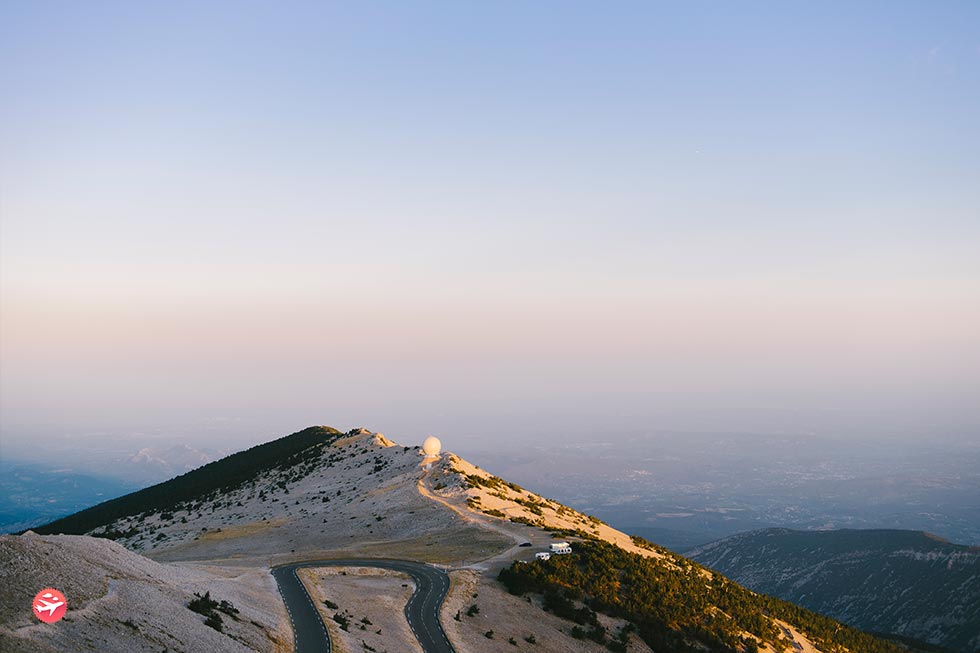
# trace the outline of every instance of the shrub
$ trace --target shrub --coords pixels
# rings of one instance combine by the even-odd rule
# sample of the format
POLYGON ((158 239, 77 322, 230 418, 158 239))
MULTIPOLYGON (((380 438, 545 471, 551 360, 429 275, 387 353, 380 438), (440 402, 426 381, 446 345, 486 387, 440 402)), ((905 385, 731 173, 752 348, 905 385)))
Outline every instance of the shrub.
POLYGON ((205 625, 210 627, 219 632, 223 632, 223 621, 221 617, 218 613, 214 612, 209 615, 205 621, 205 625))
POLYGON ((197 613, 202 615, 207 616, 214 612, 218 605, 218 602, 211 599, 209 591, 202 596, 198 593, 194 593, 196 598, 190 601, 188 608, 197 613))

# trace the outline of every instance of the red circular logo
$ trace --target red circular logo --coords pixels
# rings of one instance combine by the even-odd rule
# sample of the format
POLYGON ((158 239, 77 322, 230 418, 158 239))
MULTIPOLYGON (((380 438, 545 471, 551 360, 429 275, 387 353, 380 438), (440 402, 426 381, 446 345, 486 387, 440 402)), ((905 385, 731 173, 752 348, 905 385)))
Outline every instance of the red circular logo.
POLYGON ((42 590, 35 596, 32 604, 34 613, 37 618, 46 623, 54 623, 58 621, 65 615, 67 608, 67 602, 63 594, 58 590, 51 588, 47 588, 42 590))

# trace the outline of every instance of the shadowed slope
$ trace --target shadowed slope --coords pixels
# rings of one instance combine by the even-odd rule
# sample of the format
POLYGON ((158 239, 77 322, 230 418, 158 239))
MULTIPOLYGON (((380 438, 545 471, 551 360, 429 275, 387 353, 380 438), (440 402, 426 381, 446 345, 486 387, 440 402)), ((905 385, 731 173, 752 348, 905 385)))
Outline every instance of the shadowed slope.
POLYGON ((767 529, 733 536, 694 549, 686 555, 757 591, 768 593, 872 631, 893 633, 965 651, 980 649, 980 548, 954 544, 920 531, 883 530, 798 531, 786 529, 767 529))

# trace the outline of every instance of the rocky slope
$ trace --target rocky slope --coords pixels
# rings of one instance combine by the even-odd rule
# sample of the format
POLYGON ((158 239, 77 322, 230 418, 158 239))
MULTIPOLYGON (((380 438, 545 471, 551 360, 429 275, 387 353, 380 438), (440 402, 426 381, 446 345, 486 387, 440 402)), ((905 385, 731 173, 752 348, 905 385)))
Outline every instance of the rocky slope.
POLYGON ((127 547, 159 560, 249 560, 257 564, 276 564, 292 560, 369 554, 443 561, 482 557, 509 545, 511 539, 464 520, 419 493, 418 484, 424 473, 418 448, 398 446, 379 434, 361 429, 344 434, 328 427, 312 427, 276 441, 218 461, 187 474, 37 529, 41 532, 72 532, 112 538, 127 547))
POLYGON ((894 530, 798 531, 783 529, 768 529, 733 536, 689 551, 686 555, 756 591, 773 595, 870 631, 897 634, 962 651, 980 651, 980 548, 952 544, 923 532, 894 530))
POLYGON ((248 651, 275 652, 290 650, 292 639, 289 623, 268 572, 254 568, 209 568, 159 564, 106 539, 77 536, 44 536, 28 533, 22 536, 0 535, 0 650, 12 653, 47 653, 56 651, 128 653, 135 650, 244 653, 248 651), (69 603, 68 614, 57 624, 43 624, 32 616, 31 607, 35 593, 48 586, 61 589, 69 603), (188 608, 197 593, 216 599, 221 609, 216 610, 220 631, 205 624, 206 616, 188 608))

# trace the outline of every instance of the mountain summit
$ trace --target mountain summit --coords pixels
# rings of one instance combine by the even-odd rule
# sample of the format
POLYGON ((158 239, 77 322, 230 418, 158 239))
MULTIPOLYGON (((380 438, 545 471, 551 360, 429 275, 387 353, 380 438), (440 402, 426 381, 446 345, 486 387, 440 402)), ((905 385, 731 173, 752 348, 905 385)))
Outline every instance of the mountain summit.
POLYGON ((459 519, 458 515, 420 492, 420 483, 426 476, 419 447, 398 446, 380 434, 361 429, 345 432, 319 425, 227 457, 160 484, 102 504, 34 530, 39 533, 75 533, 110 538, 161 561, 226 558, 251 559, 263 564, 277 564, 295 559, 298 555, 336 557, 336 551, 359 555, 388 555, 396 552, 435 561, 481 557, 511 542, 506 536, 459 519))

